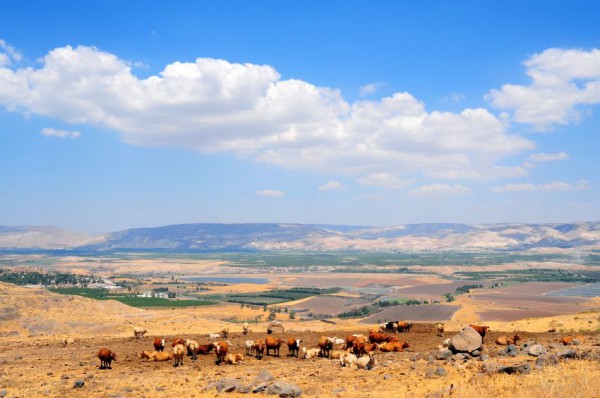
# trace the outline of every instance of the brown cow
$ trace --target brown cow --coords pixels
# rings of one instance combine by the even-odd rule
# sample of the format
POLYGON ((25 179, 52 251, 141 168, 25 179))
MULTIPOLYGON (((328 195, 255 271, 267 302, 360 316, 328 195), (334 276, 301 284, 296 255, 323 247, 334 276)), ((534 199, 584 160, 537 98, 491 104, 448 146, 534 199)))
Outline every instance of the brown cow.
POLYGON ((172 342, 172 347, 174 347, 179 344, 184 345, 185 345, 185 340, 181 338, 174 338, 172 342))
POLYGON ((405 349, 403 348, 407 348, 410 346, 408 342, 404 341, 405 342, 387 342, 383 344, 380 345, 379 348, 382 352, 401 352, 405 349))
POLYGON ((497 337, 495 341, 496 344, 506 346, 511 344, 516 345, 518 344, 518 340, 521 340, 521 338, 516 331, 513 337, 501 336, 497 337))
POLYGON ((223 341, 219 342, 214 342, 213 344, 215 347, 216 360, 216 364, 219 365, 224 361, 230 345, 228 341, 223 341))
POLYGON ((254 345, 253 344, 252 350, 257 359, 262 359, 263 356, 265 351, 265 344, 263 340, 257 340, 254 345))
POLYGON ((101 348, 98 353, 98 358, 101 360, 100 369, 112 369, 111 367, 111 363, 114 359, 116 362, 117 355, 109 349, 107 348, 101 348))
POLYGON ((489 330, 489 327, 487 326, 483 326, 472 324, 471 324, 468 326, 474 329, 480 334, 483 339, 489 330))
POLYGON ((439 337, 443 337, 445 329, 444 324, 440 323, 439 322, 436 326, 437 332, 437 336, 439 337))
POLYGON ((369 333, 368 339, 369 337, 369 342, 381 344, 381 343, 388 342, 399 341, 397 337, 382 333, 371 331, 369 333))
POLYGON ((288 356, 294 356, 298 359, 301 340, 299 339, 293 338, 289 338, 287 343, 288 349, 288 356))
POLYGON ((281 344, 283 344, 283 340, 281 339, 268 336, 265 341, 266 351, 266 355, 269 357, 271 349, 274 353, 273 356, 275 356, 280 357, 279 353, 281 344))
POLYGON ((199 354, 206 355, 210 353, 215 347, 215 345, 211 343, 212 344, 209 344, 199 345, 197 349, 196 348, 196 353, 199 354))
POLYGON ((153 343, 156 352, 157 351, 163 351, 165 346, 165 339, 163 338, 156 338, 153 343))
POLYGON ((397 329, 398 333, 405 333, 409 332, 412 327, 412 323, 411 322, 399 321, 397 323, 397 329))
POLYGON ((318 345, 320 349, 321 355, 323 357, 329 358, 330 354, 330 350, 333 348, 334 340, 333 338, 324 336, 320 336, 319 340, 318 345))

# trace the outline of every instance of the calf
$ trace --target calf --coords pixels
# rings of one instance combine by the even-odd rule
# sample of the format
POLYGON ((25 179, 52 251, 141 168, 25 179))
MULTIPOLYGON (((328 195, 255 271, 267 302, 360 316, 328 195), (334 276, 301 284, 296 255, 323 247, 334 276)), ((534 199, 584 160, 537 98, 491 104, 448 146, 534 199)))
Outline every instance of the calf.
POLYGON ((247 356, 254 355, 254 348, 255 342, 252 340, 246 340, 245 343, 245 347, 246 351, 245 351, 247 356))
POLYGON ((257 359, 262 359, 263 356, 265 351, 265 344, 263 340, 257 340, 253 347, 253 351, 257 359))
POLYGON ((288 356, 294 356, 298 359, 300 347, 301 341, 300 339, 293 338, 289 338, 287 343, 288 349, 288 356))
POLYGON ((479 333, 483 339, 489 330, 489 327, 487 326, 483 326, 472 324, 468 325, 479 333))
POLYGON ((185 354, 186 350, 184 345, 182 344, 176 344, 173 348, 173 357, 175 360, 173 367, 178 367, 179 365, 183 365, 183 358, 185 354))
POLYGON ((100 369, 112 369, 111 367, 111 363, 114 359, 116 362, 117 355, 109 349, 107 348, 101 348, 98 353, 98 359, 99 357, 101 363, 100 365, 100 369))
POLYGON ((511 344, 516 345, 521 338, 515 331, 515 335, 512 337, 504 336, 500 336, 496 338, 495 342, 496 344, 506 346, 511 344))
POLYGON ((165 346, 165 339, 163 338, 156 338, 153 343, 156 352, 157 351, 163 351, 165 346))
POLYGON ((230 365, 234 365, 244 360, 244 356, 241 354, 230 354, 232 353, 228 354, 227 355, 225 359, 225 363, 230 365))

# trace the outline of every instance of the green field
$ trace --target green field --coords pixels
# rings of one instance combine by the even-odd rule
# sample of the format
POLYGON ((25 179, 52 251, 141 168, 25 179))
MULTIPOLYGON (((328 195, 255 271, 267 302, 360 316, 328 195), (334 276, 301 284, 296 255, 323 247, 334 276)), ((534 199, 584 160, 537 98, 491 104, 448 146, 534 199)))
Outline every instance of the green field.
POLYGON ((216 304, 215 301, 203 300, 174 300, 162 298, 150 297, 147 298, 134 296, 125 294, 119 294, 109 293, 105 290, 101 289, 81 288, 57 288, 48 290, 57 293, 69 295, 77 295, 99 300, 115 300, 127 305, 135 307, 188 307, 210 305, 216 304))

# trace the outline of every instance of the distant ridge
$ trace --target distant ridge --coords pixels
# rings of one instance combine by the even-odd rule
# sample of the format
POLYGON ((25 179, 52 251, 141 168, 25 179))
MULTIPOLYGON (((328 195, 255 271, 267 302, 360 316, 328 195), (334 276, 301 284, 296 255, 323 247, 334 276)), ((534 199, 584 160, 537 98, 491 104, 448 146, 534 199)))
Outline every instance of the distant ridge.
POLYGON ((137 228, 95 236, 49 227, 0 227, 0 249, 78 249, 92 251, 135 250, 161 250, 179 252, 210 251, 295 250, 329 251, 336 250, 371 251, 479 251, 500 250, 523 251, 527 250, 564 249, 600 250, 600 222, 579 222, 578 223, 524 224, 410 224, 381 228, 362 226, 352 226, 282 223, 242 223, 238 224, 208 223, 184 224, 147 228, 137 228))

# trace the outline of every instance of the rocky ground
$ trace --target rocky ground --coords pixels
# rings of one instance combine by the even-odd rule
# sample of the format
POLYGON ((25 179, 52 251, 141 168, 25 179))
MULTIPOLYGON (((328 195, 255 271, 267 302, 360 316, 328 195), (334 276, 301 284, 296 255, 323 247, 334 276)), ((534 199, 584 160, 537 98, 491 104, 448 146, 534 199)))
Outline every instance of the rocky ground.
MULTIPOLYGON (((166 397, 241 396, 245 393, 276 396, 285 393, 313 397, 333 396, 348 397, 437 397, 512 396, 529 396, 539 390, 538 396, 562 396, 564 390, 571 396, 592 397, 600 395, 600 364, 599 335, 587 333, 584 345, 565 347, 558 343, 559 336, 551 333, 520 333, 526 346, 517 347, 504 354, 506 347, 497 346, 493 342, 498 333, 487 335, 478 357, 460 354, 441 359, 437 347, 442 339, 424 328, 398 336, 410 342, 411 347, 401 353, 376 353, 377 366, 370 371, 341 368, 338 361, 320 358, 300 359, 287 356, 287 348, 282 348, 280 357, 266 357, 261 360, 249 356, 238 365, 216 365, 214 354, 202 356, 195 362, 186 356, 183 367, 174 368, 171 362, 147 362, 136 355, 143 350, 151 349, 154 336, 147 336, 139 340, 132 337, 117 337, 77 338, 74 344, 63 347, 56 338, 6 338, 2 340, 3 349, 0 353, 0 396, 13 397, 59 396, 64 397, 166 397), (118 356, 111 369, 99 369, 98 350, 105 346, 116 352, 118 356), (527 354, 532 342, 541 344, 546 352, 540 357, 527 354), (522 365, 512 374, 498 374, 502 366, 522 365)), ((238 332, 230 334, 231 352, 243 353, 244 340, 266 338, 265 333, 250 333, 247 337, 238 332)), ((274 335, 280 337, 292 336, 302 339, 305 346, 314 348, 322 331, 297 331, 274 335)), ((326 335, 342 337, 352 333, 366 333, 365 329, 351 330, 328 330, 326 335)), ((202 344, 210 341, 205 335, 183 335, 177 337, 197 339, 202 344)))

